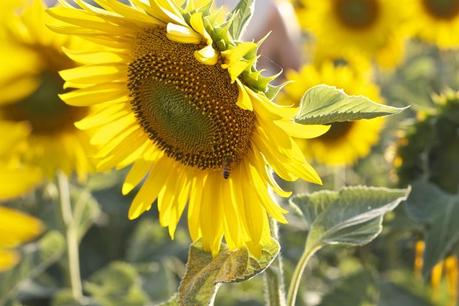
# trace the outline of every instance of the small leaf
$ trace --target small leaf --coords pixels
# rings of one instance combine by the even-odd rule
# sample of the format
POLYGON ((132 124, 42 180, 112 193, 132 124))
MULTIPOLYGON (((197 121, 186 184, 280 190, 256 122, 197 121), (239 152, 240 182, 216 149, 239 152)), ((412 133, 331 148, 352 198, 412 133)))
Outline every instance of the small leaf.
POLYGON ((65 249, 65 241, 61 234, 55 231, 53 231, 48 233, 36 243, 24 246, 21 261, 13 270, 0 274, 0 305, 1 305, 14 295, 19 290, 22 283, 41 274, 44 271, 51 265, 61 258, 65 249))
POLYGON ((104 269, 97 272, 85 285, 85 290, 91 294, 92 298, 96 301, 98 305, 105 306, 114 306, 118 305, 133 306, 141 306, 145 305, 149 302, 147 295, 143 292, 140 277, 134 267, 127 263, 121 262, 114 262, 104 269))
POLYGON ((427 277, 434 266, 440 261, 444 259, 447 255, 459 241, 459 224, 457 221, 459 218, 459 195, 452 195, 445 192, 433 184, 425 182, 418 182, 413 184, 413 191, 408 199, 406 209, 409 216, 418 222, 425 225, 425 236, 426 250, 424 256, 424 275, 427 277))
POLYGON ((337 122, 341 122, 365 119, 370 119, 395 114, 402 112, 406 108, 397 108, 373 102, 369 99, 363 96, 349 96, 343 91, 331 86, 325 85, 318 85, 308 90, 303 97, 300 106, 300 110, 295 119, 296 122, 303 124, 329 124, 337 122))
POLYGON ((307 248, 312 249, 320 248, 326 245, 336 244, 358 246, 366 244, 370 242, 379 235, 382 229, 382 222, 384 214, 396 208, 402 200, 406 200, 409 191, 405 190, 381 188, 369 187, 347 187, 338 192, 330 191, 322 191, 311 194, 298 196, 291 199, 293 203, 299 206, 302 211, 309 228, 309 233, 307 241, 307 248))
POLYGON ((229 32, 234 40, 239 40, 243 34, 247 25, 252 17, 254 11, 254 7, 255 1, 253 0, 240 0, 239 2, 232 12, 233 19, 229 28, 229 32))
POLYGON ((204 251, 197 244, 190 247, 187 270, 179 288, 179 305, 211 305, 215 297, 218 284, 244 281, 265 270, 271 263, 277 255, 279 251, 279 245, 274 239, 272 245, 268 248, 262 250, 262 256, 258 259, 251 257, 247 250, 230 251, 225 247, 214 259, 211 254, 204 251))

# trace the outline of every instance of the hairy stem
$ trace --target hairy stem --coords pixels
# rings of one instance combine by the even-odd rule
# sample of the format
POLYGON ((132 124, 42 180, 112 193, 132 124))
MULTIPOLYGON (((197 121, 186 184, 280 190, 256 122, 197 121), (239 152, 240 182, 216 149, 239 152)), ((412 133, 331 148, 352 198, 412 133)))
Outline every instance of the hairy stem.
POLYGON ((311 258, 320 248, 320 246, 318 246, 311 248, 307 246, 306 247, 296 267, 291 280, 288 292, 287 299, 287 306, 295 306, 297 296, 302 277, 304 273, 305 269, 311 258))
MULTIPOLYGON (((264 273, 265 295, 266 305, 271 306, 286 306, 284 277, 282 258, 280 252, 276 259, 264 273)), ((271 230, 274 238, 279 241, 278 225, 275 220, 271 220, 271 230)))

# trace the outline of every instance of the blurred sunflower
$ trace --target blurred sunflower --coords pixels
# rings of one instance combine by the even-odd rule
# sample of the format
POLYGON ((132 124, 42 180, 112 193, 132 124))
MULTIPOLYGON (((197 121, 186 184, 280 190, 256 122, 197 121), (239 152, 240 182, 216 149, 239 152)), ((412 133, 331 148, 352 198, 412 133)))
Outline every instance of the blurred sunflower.
MULTIPOLYGON (((380 118, 376 119, 337 123, 332 124, 330 130, 325 134, 315 139, 303 140, 299 142, 307 156, 321 163, 332 166, 337 166, 350 165, 359 159, 368 155, 373 145, 378 142, 380 133, 384 124, 384 119, 380 118)), ((354 95, 363 95, 374 101, 381 102, 383 100, 379 93, 379 88, 365 78, 358 76, 350 66, 336 66, 330 62, 324 62, 320 67, 309 65, 304 66, 299 72, 291 71, 287 73, 287 79, 294 82, 287 85, 284 92, 279 98, 279 103, 287 105, 291 103, 299 103, 305 91, 314 86, 321 84, 326 84, 344 89, 347 94, 354 95)))
POLYGON ((459 48, 459 0, 412 0, 407 4, 412 8, 410 17, 411 25, 414 29, 415 34, 425 41, 436 44, 439 47, 444 49, 455 48, 459 48))
POLYGON ((321 1, 309 0, 303 0, 304 7, 297 10, 300 21, 304 30, 311 32, 317 41, 318 46, 316 52, 334 52, 336 56, 344 57, 354 52, 361 53, 369 59, 375 60, 382 67, 391 68, 400 63, 404 55, 404 40, 406 33, 404 24, 407 8, 396 0, 325 0, 321 1))
POLYGON ((23 165, 18 158, 19 153, 26 149, 26 141, 30 131, 27 126, 18 126, 14 123, 0 121, 0 131, 9 131, 1 134, 3 135, 0 139, 0 195, 0 200, 8 199, 19 196, 27 192, 37 185, 41 181, 42 177, 41 173, 37 168, 23 165))
MULTIPOLYGON (((78 108, 69 106, 62 102, 58 97, 64 82, 58 74, 59 70, 74 67, 75 63, 71 60, 61 51, 61 47, 69 47, 76 43, 74 39, 53 33, 45 26, 45 8, 43 2, 39 0, 35 0, 31 3, 24 1, 20 7, 15 9, 10 9, 1 25, 0 36, 2 43, 0 47, 0 92, 0 134, 9 136, 0 140, 0 146, 12 135, 26 131, 23 148, 15 152, 14 160, 19 160, 23 165, 38 168, 43 172, 43 178, 51 178, 58 169, 70 174, 74 170, 82 180, 90 168, 90 164, 88 160, 89 142, 85 134, 74 127, 74 121, 81 119, 87 112, 87 108, 78 108)), ((23 182, 12 174, 7 176, 2 165, 1 185, 19 185, 23 182)), ((0 4, 0 9, 7 10, 6 6, 5 1, 0 4)))
POLYGON ((433 112, 420 114, 420 120, 406 131, 406 135, 400 140, 396 158, 394 162, 397 169, 400 184, 406 185, 417 180, 421 177, 427 177, 428 180, 438 186, 445 191, 455 195, 459 191, 459 135, 457 131, 459 130, 459 92, 448 90, 444 94, 434 97, 435 107, 433 112))
POLYGON ((19 245, 32 239, 40 234, 43 229, 42 223, 38 220, 15 210, 3 207, 0 206, 0 231, 3 235, 0 235, 0 273, 5 271, 11 268, 19 261, 20 257, 19 253, 12 249, 19 245))
POLYGON ((126 195, 145 179, 130 208, 129 218, 134 219, 150 209, 157 198, 161 225, 169 227, 171 238, 188 201, 188 226, 193 241, 201 240, 204 249, 217 253, 223 237, 231 249, 247 247, 256 256, 260 256, 261 246, 272 243, 268 216, 285 223, 285 211, 272 200, 267 191, 271 188, 285 198, 290 194, 282 190, 272 178, 268 165, 285 180, 292 181, 300 178, 311 182, 320 183, 320 179, 294 141, 293 137, 308 138, 323 134, 329 128, 322 126, 301 126, 290 120, 298 109, 275 105, 265 94, 273 77, 265 78, 255 68, 257 44, 252 42, 238 42, 227 30, 232 21, 211 8, 212 1, 188 1, 152 0, 148 3, 134 0, 131 7, 116 0, 96 0, 102 9, 78 0, 79 8, 59 7, 50 10, 50 15, 68 24, 64 26, 52 25, 53 29, 62 33, 77 34, 100 45, 100 52, 82 52, 79 47, 68 53, 83 66, 61 72, 68 85, 79 89, 61 96, 70 105, 82 106, 95 105, 95 111, 76 125, 83 129, 88 129, 93 133, 92 142, 101 146, 99 168, 123 167, 133 164, 122 189, 126 195))

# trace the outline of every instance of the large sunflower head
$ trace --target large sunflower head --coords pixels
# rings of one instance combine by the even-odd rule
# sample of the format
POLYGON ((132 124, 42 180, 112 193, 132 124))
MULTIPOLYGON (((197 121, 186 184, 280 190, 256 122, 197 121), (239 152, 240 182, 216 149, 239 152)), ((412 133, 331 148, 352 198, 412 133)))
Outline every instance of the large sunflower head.
POLYGON ((268 216, 284 223, 286 211, 273 202, 268 192, 271 188, 283 197, 290 195, 278 187, 269 168, 288 181, 300 179, 318 183, 320 179, 311 167, 294 141, 294 137, 314 137, 326 131, 327 127, 298 125, 291 120, 297 109, 276 105, 268 97, 274 88, 268 84, 272 78, 263 77, 255 68, 257 44, 252 42, 240 42, 232 19, 211 8, 211 1, 189 1, 153 0, 148 2, 133 0, 127 5, 115 0, 96 0, 100 8, 77 0, 78 8, 69 5, 51 9, 49 14, 66 25, 51 25, 58 32, 77 34, 98 44, 100 50, 84 52, 76 49, 69 50, 71 57, 80 62, 83 66, 61 72, 68 85, 79 89, 61 96, 68 104, 82 106, 93 105, 95 110, 76 125, 93 133, 92 142, 99 145, 99 168, 123 167, 133 164, 122 188, 126 195, 144 180, 130 207, 129 217, 133 219, 150 210, 155 199, 160 213, 160 224, 168 227, 172 237, 187 203, 188 226, 193 240, 201 240, 204 249, 217 253, 223 238, 231 249, 247 247, 255 255, 259 255, 263 245, 271 243, 268 216))
POLYGON ((375 60, 383 67, 392 68, 402 60, 404 53, 403 43, 406 30, 404 24, 407 9, 396 0, 325 0, 321 1, 309 0, 301 0, 305 5, 297 10, 300 22, 304 30, 312 33, 318 43, 317 52, 333 53, 337 56, 344 56, 354 53, 363 53, 368 59, 375 60))
MULTIPOLYGON (((384 124, 384 119, 380 118, 349 122, 333 123, 328 132, 321 136, 313 139, 303 140, 299 142, 308 157, 315 160, 320 163, 332 166, 339 166, 350 165, 359 159, 368 155, 373 145, 379 140, 379 136, 384 124)), ((379 93, 379 88, 349 66, 337 66, 331 62, 323 62, 320 66, 306 65, 299 72, 293 71, 288 72, 287 79, 293 82, 287 85, 284 92, 279 98, 280 104, 288 104, 292 102, 299 103, 305 91, 316 85, 323 84, 327 84, 341 88, 347 93, 351 95, 363 95, 368 97, 374 101, 382 102, 382 98, 379 93)))
POLYGON ((409 2, 411 9, 411 14, 410 18, 411 22, 411 26, 417 36, 423 40, 435 44, 442 49, 459 48, 459 0, 411 0, 409 2))
POLYGON ((400 181, 400 183, 406 185, 423 177, 435 184, 447 192, 456 194, 459 190, 459 93, 449 90, 442 95, 435 98, 436 106, 435 111, 431 113, 423 115, 419 121, 407 130, 405 137, 400 140, 397 157, 395 160, 400 181))
MULTIPOLYGON (((62 92, 64 82, 57 72, 75 66, 75 62, 62 52, 62 48, 68 48, 75 44, 75 39, 56 34, 49 30, 45 24, 45 8, 43 2, 39 0, 35 0, 30 2, 22 1, 22 5, 14 8, 9 7, 0 28, 0 37, 2 41, 0 48, 0 89, 2 93, 0 97, 0 133, 8 136, 0 138, 0 146, 11 137, 8 135, 15 135, 24 131, 28 131, 24 140, 25 144, 21 150, 15 151, 15 158, 23 163, 41 169, 44 178, 52 176, 57 170, 61 170, 69 174, 75 170, 82 179, 91 167, 88 159, 89 147, 87 136, 74 127, 74 122, 80 119, 87 113, 87 109, 68 106, 59 99, 58 94, 62 92)), ((11 183, 11 178, 5 182, 11 183)), ((2 11, 6 9, 2 4, 2 11)))

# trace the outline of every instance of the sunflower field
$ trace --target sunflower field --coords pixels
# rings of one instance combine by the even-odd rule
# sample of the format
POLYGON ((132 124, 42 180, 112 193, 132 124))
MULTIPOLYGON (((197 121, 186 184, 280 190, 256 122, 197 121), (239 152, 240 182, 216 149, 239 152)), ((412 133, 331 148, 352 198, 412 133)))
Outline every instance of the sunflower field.
POLYGON ((418 306, 459 306, 459 0, 0 0, 0 306, 418 306))

